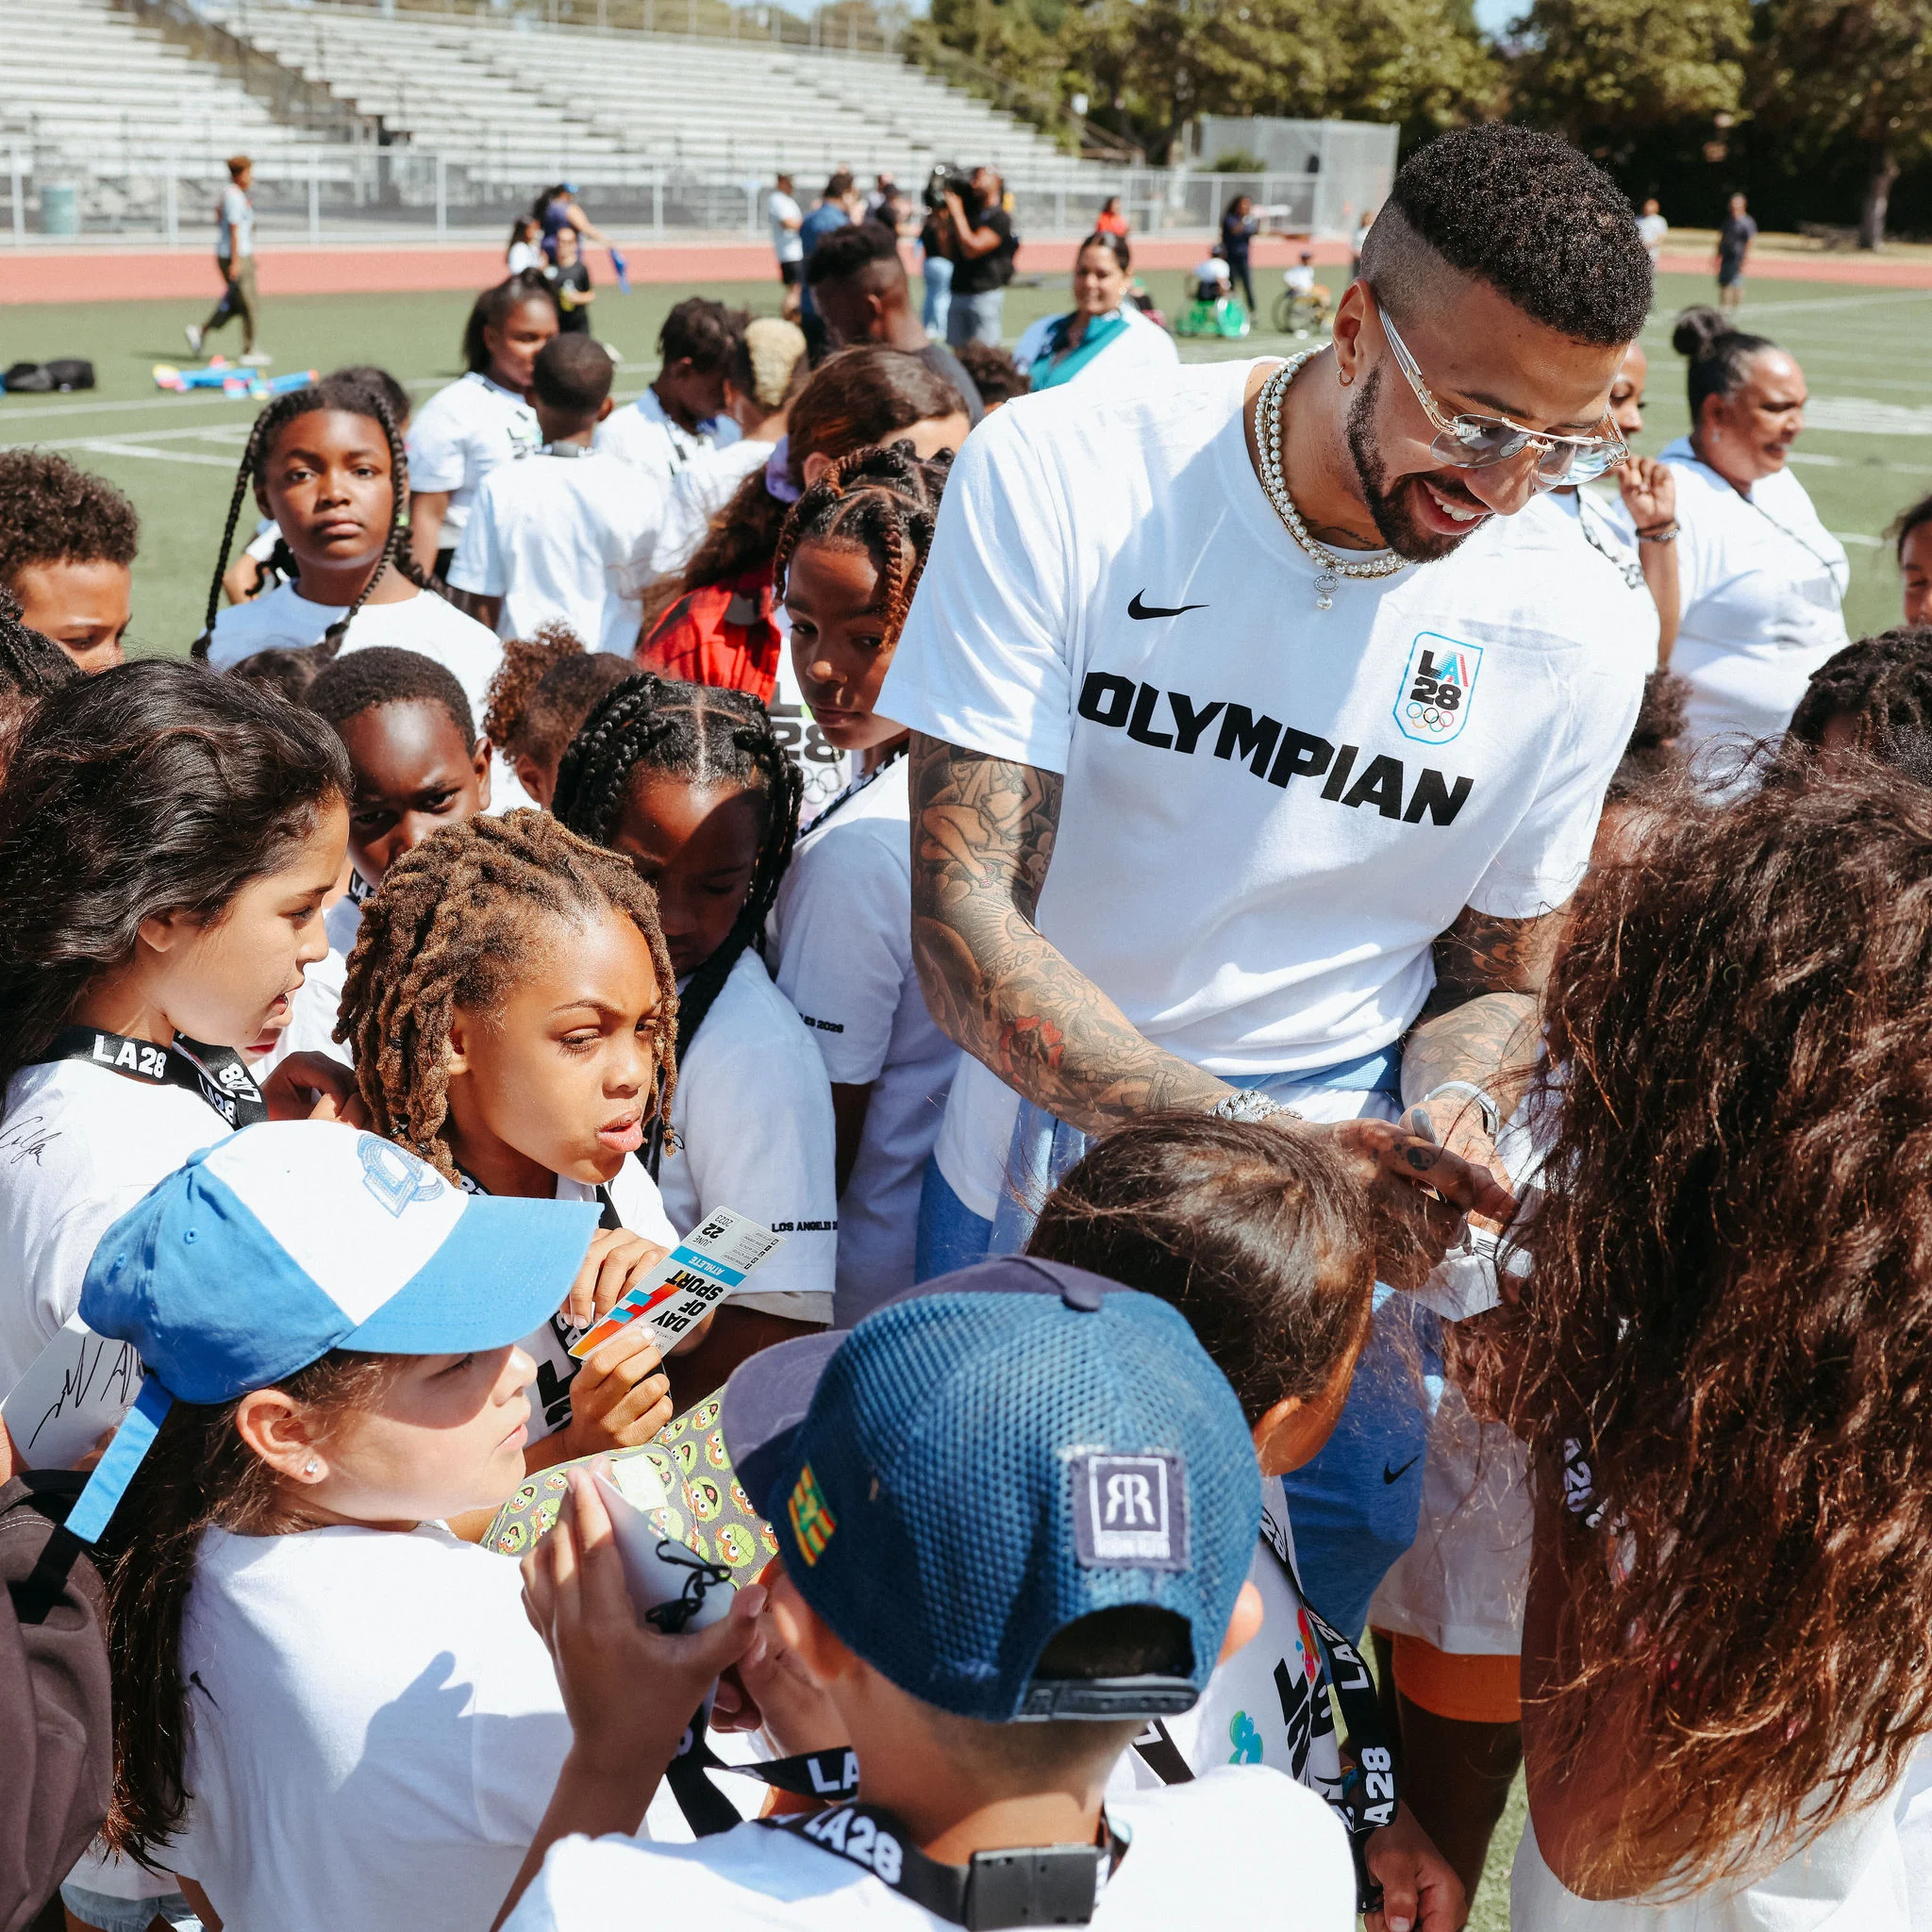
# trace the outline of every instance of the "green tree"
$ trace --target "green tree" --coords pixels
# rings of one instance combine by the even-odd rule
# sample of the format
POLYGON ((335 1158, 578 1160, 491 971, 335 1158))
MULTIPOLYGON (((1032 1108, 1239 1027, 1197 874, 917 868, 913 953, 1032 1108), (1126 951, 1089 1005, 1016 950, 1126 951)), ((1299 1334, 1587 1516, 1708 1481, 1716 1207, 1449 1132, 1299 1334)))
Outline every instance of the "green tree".
POLYGON ((1857 143, 1866 157, 1867 183, 1859 225, 1859 245, 1875 249, 1884 240, 1890 192, 1903 164, 1932 152, 1932 0, 1764 0, 1767 28, 1754 70, 1752 95, 1757 117, 1767 126, 1789 130, 1807 153, 1816 154, 1843 142, 1857 143))
POLYGON ((1514 29, 1519 44, 1511 74, 1515 113, 1561 133, 1585 150, 1641 130, 1738 111, 1745 82, 1744 58, 1751 35, 1750 0, 1535 0, 1514 29))

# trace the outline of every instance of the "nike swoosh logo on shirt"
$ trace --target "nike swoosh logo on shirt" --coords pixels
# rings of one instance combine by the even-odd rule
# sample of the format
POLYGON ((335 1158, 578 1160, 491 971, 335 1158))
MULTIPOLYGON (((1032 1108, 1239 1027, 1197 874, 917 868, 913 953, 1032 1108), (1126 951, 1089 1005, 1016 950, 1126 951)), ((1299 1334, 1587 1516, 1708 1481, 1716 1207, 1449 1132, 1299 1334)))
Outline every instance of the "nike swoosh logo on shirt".
POLYGON ((1386 1461, 1382 1476, 1385 1485, 1391 1485, 1400 1479, 1419 1459, 1419 1454, 1412 1457, 1399 1468, 1391 1471, 1386 1461))
POLYGON ((1171 618, 1191 610, 1208 608, 1205 604, 1191 604, 1170 608, 1145 606, 1141 601, 1143 593, 1137 592, 1130 601, 1127 611, 1129 618, 1138 621, 1161 618, 1171 618))

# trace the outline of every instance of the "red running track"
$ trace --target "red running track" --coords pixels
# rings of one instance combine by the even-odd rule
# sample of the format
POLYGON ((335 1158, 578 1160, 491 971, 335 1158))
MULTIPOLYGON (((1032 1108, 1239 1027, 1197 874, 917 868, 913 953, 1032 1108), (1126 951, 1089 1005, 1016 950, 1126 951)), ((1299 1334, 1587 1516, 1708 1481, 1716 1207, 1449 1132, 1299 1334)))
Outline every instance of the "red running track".
MULTIPOLYGON (((0 250, 0 306, 128 299, 210 300, 221 289, 211 255, 190 250, 24 247, 0 250)), ((269 247, 258 256, 258 284, 264 297, 322 293, 379 293, 482 288, 502 275, 503 255, 495 245, 269 247)), ((769 248, 761 240, 678 244, 625 244, 632 283, 659 285, 776 279, 769 248)), ((1764 255, 1751 264, 1752 278, 1862 285, 1876 288, 1932 289, 1932 259, 1829 255, 1786 257, 1764 255)), ((1135 265, 1152 269, 1187 268, 1206 251, 1205 240, 1163 237, 1134 241, 1135 265)), ((1024 273, 1050 275, 1070 267, 1075 238, 1036 240, 1023 248, 1019 265, 1024 273)), ((1291 259, 1292 246, 1264 236, 1257 244, 1256 266, 1265 271, 1291 259)), ((1708 273, 1708 256, 1667 253, 1662 266, 1674 273, 1708 273)), ((1341 244, 1321 243, 1312 251, 1323 267, 1345 263, 1349 253, 1341 244)), ((600 250, 591 253, 601 281, 608 267, 600 250)))

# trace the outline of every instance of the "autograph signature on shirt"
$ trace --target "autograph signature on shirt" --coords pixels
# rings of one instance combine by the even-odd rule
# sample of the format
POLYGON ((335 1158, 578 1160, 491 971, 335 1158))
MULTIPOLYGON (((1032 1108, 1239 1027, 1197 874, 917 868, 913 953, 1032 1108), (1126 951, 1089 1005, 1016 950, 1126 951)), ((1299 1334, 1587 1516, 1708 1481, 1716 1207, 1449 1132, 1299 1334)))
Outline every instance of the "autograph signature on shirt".
POLYGON ((17 1166, 31 1158, 38 1166, 42 1151, 58 1137, 58 1130, 46 1131, 43 1115, 30 1114, 0 1130, 0 1163, 17 1166))

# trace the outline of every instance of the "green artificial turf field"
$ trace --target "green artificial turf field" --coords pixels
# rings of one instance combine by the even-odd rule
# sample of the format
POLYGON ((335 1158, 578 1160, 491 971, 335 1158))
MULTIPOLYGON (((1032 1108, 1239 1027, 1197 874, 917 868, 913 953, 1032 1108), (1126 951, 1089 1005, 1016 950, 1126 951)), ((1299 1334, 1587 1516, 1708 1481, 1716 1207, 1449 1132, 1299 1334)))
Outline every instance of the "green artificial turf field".
MULTIPOLYGON (((207 303, 135 302, 3 309, 4 361, 79 355, 94 359, 101 387, 92 395, 0 397, 0 443, 42 442, 112 478, 135 499, 144 525, 135 576, 135 652, 184 655, 200 627, 236 460, 256 406, 208 395, 176 396, 154 391, 151 365, 183 360, 182 325, 205 314, 207 303)), ((1820 283, 1757 283, 1742 323, 1793 351, 1805 365, 1813 401, 1795 461, 1826 523, 1847 544, 1854 575, 1845 616, 1855 637, 1898 621, 1898 574, 1880 533, 1900 509, 1932 489, 1932 291, 1878 291, 1820 283)), ((461 372, 456 349, 470 298, 458 293, 289 297, 265 304, 264 341, 281 370, 373 362, 390 368, 420 400, 461 372)), ((1652 364, 1648 427, 1641 446, 1654 454, 1686 428, 1682 365, 1669 349, 1670 320, 1684 305, 1711 298, 1706 276, 1663 276, 1657 314, 1644 335, 1652 364)), ((655 335, 668 308, 691 289, 645 288, 627 297, 603 288, 593 314, 597 330, 624 358, 616 393, 633 396, 656 372, 655 335)), ((1475 1932, 1503 1932, 1507 1925, 1507 1871, 1525 1816, 1520 1777, 1470 1922, 1475 1932)), ((1032 319, 1067 305, 1058 278, 1046 285, 1010 289, 1004 316, 1009 343, 1032 319)), ((1182 342, 1186 360, 1287 352, 1304 345, 1260 332, 1239 343, 1182 342)), ((774 283, 717 283, 699 291, 775 314, 779 292, 774 283)), ((1183 306, 1181 274, 1156 271, 1143 278, 1171 316, 1183 306)), ((1264 306, 1271 306, 1279 268, 1257 266, 1264 306)), ((239 353, 239 333, 231 329, 223 347, 239 353)))
MULTIPOLYGON (((255 406, 216 396, 162 394, 152 387, 152 365, 184 360, 182 325, 205 313, 206 305, 137 301, 4 308, 4 361, 74 355, 93 359, 102 387, 91 395, 0 397, 0 442, 39 442, 60 448, 127 490, 144 520, 136 580, 135 649, 181 654, 199 629, 236 458, 255 406)), ((1932 292, 1879 291, 1812 283, 1757 283, 1744 322, 1792 350, 1804 362, 1814 400, 1796 471, 1852 555, 1853 588, 1845 615, 1855 636, 1897 621, 1897 575, 1880 534, 1895 512, 1932 487, 1932 292)), ((456 348, 469 300, 456 293, 288 297, 266 304, 264 340, 278 371, 371 361, 391 369, 421 399, 460 372, 456 348)), ((633 394, 656 373, 655 332, 683 288, 647 288, 625 297, 605 287, 593 312, 599 331, 624 357, 617 393, 633 394)), ((1647 341, 1652 357, 1650 425, 1643 445, 1654 453, 1685 427, 1681 364, 1668 348, 1669 317, 1711 291, 1705 277, 1665 276, 1647 341)), ((1035 317, 1065 306, 1062 283, 1013 287, 1005 308, 1008 341, 1035 317)), ((1297 345, 1259 332, 1241 343, 1183 342, 1186 359, 1279 352, 1297 345)), ((776 284, 717 283, 703 291, 770 313, 777 310, 776 284)), ((1171 315, 1181 307, 1181 275, 1156 271, 1144 278, 1171 315)), ((1261 266, 1257 273, 1267 307, 1279 270, 1261 266)), ((239 353, 239 331, 229 329, 225 347, 239 353)))

